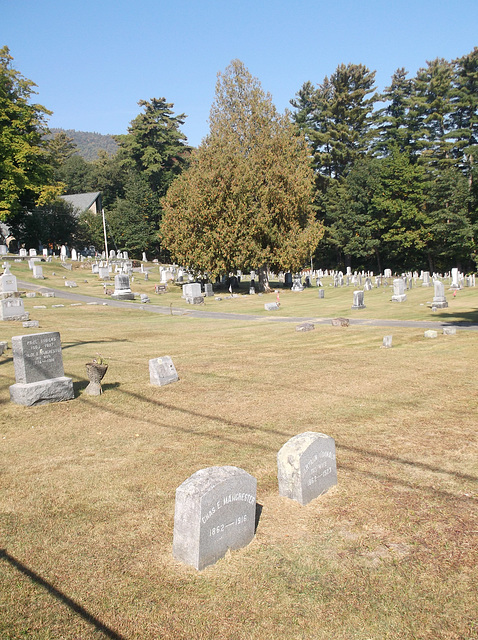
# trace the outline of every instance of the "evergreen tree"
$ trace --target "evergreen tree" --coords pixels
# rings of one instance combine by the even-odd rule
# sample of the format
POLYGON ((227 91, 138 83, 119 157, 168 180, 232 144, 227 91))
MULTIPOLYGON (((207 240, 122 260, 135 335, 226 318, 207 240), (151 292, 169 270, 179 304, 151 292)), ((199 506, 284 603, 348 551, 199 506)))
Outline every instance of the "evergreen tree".
POLYGON ((237 269, 260 268, 261 287, 268 290, 267 266, 277 269, 299 269, 312 253, 321 237, 321 228, 314 220, 312 201, 313 174, 310 164, 308 147, 303 137, 298 135, 288 116, 278 114, 269 95, 264 93, 258 80, 252 77, 241 61, 234 60, 223 74, 218 74, 215 101, 211 109, 209 134, 194 154, 189 168, 172 184, 163 203, 165 213, 161 227, 163 243, 177 261, 199 272, 215 275, 237 269))

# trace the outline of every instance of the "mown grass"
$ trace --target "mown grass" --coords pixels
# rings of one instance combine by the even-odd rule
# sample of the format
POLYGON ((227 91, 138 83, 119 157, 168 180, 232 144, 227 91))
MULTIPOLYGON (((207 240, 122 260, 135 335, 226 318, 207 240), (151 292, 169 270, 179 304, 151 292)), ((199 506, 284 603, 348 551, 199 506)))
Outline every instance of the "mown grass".
MULTIPOLYGON (((228 320, 160 315, 96 305, 32 311, 39 299, 24 299, 43 331, 60 330, 66 375, 74 378, 75 400, 30 408, 10 404, 8 387, 15 382, 10 350, 0 359, 1 447, 2 494, 0 498, 3 556, 0 560, 0 638, 7 640, 122 638, 129 640, 208 638, 244 639, 275 638, 322 640, 442 639, 471 640, 478 636, 477 570, 476 357, 476 332, 459 330, 457 335, 425 340, 422 329, 319 325, 309 333, 296 332, 293 324, 266 321, 228 320), (258 501, 263 508, 254 541, 200 573, 176 561, 171 554, 175 488, 199 468, 227 464, 239 466, 258 478, 258 501), (308 429, 327 433, 337 440, 338 486, 305 507, 277 495, 276 453, 288 438, 308 429), (102 397, 86 396, 85 365, 98 351, 110 361, 102 397), (181 381, 163 388, 149 386, 148 359, 170 354, 181 381), (393 333, 393 349, 380 349, 384 333, 393 333)), ((329 316, 302 311, 314 304, 337 305, 330 314, 350 317, 351 291, 326 289, 326 300, 316 300, 316 291, 281 296, 281 315, 290 301, 290 316, 329 316)), ((378 289, 365 296, 370 317, 398 317, 408 303, 392 305, 378 289)), ((476 291, 459 291, 451 319, 474 318, 476 291)), ((0 339, 31 332, 17 323, 4 322, 0 339)), ((221 311, 250 303, 247 297, 215 302, 221 311)), ((426 294, 417 288, 417 308, 426 294)), ((438 319, 429 309, 424 319, 438 319)), ((259 310, 266 296, 254 301, 259 310)))

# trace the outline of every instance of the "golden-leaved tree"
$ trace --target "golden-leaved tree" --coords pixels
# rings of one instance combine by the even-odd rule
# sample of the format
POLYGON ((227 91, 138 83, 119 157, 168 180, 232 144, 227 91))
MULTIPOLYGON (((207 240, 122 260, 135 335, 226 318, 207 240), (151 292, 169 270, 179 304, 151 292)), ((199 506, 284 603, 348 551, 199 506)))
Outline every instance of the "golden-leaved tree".
POLYGON ((162 202, 164 213, 160 230, 161 241, 176 261, 199 273, 213 276, 239 269, 253 268, 259 270, 259 284, 263 290, 268 290, 267 270, 296 270, 302 267, 314 251, 323 234, 322 225, 315 220, 313 204, 314 175, 306 142, 288 116, 278 113, 269 94, 264 93, 258 80, 252 77, 241 61, 235 59, 223 73, 218 74, 215 100, 210 113, 210 132, 192 156, 190 167, 174 181, 162 202))

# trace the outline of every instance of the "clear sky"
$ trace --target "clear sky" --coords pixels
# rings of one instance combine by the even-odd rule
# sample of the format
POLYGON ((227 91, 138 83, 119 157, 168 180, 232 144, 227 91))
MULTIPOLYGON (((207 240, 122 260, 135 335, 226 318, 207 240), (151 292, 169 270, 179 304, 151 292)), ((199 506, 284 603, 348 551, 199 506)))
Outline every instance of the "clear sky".
POLYGON ((129 123, 141 110, 137 103, 140 99, 163 98, 174 104, 174 113, 188 116, 182 129, 191 145, 196 146, 209 131, 208 118, 214 95, 217 72, 225 69, 232 59, 239 58, 272 96, 276 107, 282 112, 306 80, 319 84, 342 63, 363 64, 376 72, 377 90, 384 90, 396 68, 405 67, 412 77, 428 61, 438 57, 452 60, 470 52, 478 43, 478 0, 261 0, 6 0, 0 0, 0 46, 7 45, 14 60, 13 66, 38 86, 35 100, 54 112, 49 121, 50 126, 109 134, 126 133, 129 123))

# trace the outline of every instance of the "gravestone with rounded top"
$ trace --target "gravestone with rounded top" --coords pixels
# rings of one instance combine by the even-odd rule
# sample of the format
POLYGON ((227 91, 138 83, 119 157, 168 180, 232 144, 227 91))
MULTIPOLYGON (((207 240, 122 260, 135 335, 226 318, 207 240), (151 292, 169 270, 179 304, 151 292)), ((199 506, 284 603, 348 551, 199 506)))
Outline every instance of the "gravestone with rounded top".
POLYGON ((364 293, 362 290, 358 290, 353 292, 353 304, 351 308, 354 309, 361 309, 366 308, 364 304, 364 293))
POLYGON ((284 444, 277 454, 279 494, 297 501, 304 506, 337 484, 337 477, 335 447, 335 442, 333 438, 325 434, 314 432, 304 432, 292 438, 284 444))
POLYGON ((36 405, 72 399, 74 396, 72 379, 64 376, 64 372, 60 336, 59 332, 46 332, 12 337, 12 346, 16 383, 10 387, 10 399, 17 404, 28 406, 36 405))
POLYGON ((178 487, 176 491, 173 544, 173 554, 175 558, 200 570, 215 563, 226 554, 229 549, 234 550, 248 545, 254 537, 255 525, 257 480, 241 468, 230 466, 211 467, 197 471, 178 487))
POLYGON ((130 283, 128 275, 124 274, 116 274, 115 277, 115 288, 114 292, 111 297, 115 299, 122 300, 134 300, 134 294, 130 288, 130 283))

